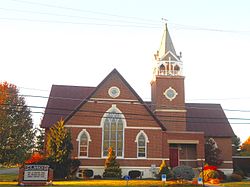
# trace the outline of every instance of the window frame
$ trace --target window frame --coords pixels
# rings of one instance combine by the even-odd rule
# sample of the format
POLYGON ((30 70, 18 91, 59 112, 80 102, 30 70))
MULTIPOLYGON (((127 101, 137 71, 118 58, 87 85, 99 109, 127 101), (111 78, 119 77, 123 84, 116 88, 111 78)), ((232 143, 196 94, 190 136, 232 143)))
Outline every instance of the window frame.
POLYGON ((147 150, 147 145, 149 142, 149 140, 147 135, 143 130, 139 130, 141 131, 137 134, 135 141, 137 144, 137 148, 136 146, 137 152, 137 158, 139 159, 143 159, 147 158, 147 152, 148 148, 147 150), (144 146, 140 146, 139 144, 139 140, 140 136, 143 136, 145 141, 144 144, 144 146), (145 150, 145 155, 144 157, 140 156, 139 155, 140 152, 139 151, 140 148, 144 148, 145 150))
POLYGON ((89 156, 89 142, 93 141, 91 140, 90 135, 86 129, 81 129, 83 130, 79 133, 77 138, 76 141, 78 141, 78 153, 77 151, 78 158, 88 158, 89 156), (81 151, 80 152, 82 146, 83 148, 82 144, 81 146, 81 136, 85 135, 84 134, 87 136, 87 145, 83 147, 86 147, 87 147, 86 154, 87 152, 86 156, 81 156, 81 153, 80 155, 81 151))
MULTIPOLYGON (((103 158, 107 158, 108 155, 104 155, 104 141, 108 141, 106 139, 104 139, 106 134, 104 134, 105 129, 104 128, 105 122, 106 120, 112 112, 116 113, 118 114, 115 114, 120 116, 117 118, 113 118, 111 119, 116 119, 116 137, 115 142, 116 140, 116 146, 115 151, 114 149, 117 158, 124 158, 124 142, 126 122, 125 116, 123 114, 116 106, 115 104, 112 104, 112 107, 107 110, 104 114, 101 120, 102 134, 102 146, 101 157, 103 158), (120 118, 123 126, 122 129, 122 150, 121 148, 122 153, 121 156, 118 156, 117 153, 117 146, 118 138, 117 136, 119 131, 117 131, 117 129, 119 120, 120 118)), ((109 144, 110 144, 111 139, 111 121, 109 121, 109 125, 110 129, 108 130, 109 136, 108 140, 109 144)), ((107 150, 108 152, 108 149, 107 150)))

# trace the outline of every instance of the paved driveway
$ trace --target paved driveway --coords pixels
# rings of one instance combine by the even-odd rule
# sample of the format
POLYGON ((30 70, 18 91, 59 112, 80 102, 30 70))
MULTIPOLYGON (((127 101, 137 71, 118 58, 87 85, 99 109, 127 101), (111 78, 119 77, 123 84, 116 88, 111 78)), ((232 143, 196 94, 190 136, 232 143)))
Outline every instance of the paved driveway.
POLYGON ((0 169, 0 174, 18 174, 18 169, 20 168, 8 168, 4 169, 0 169))

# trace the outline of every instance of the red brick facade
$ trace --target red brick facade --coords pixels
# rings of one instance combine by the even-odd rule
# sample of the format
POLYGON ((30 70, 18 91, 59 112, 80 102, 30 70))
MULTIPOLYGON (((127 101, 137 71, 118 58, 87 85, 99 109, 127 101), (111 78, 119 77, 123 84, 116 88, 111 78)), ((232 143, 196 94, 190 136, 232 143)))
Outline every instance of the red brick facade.
MULTIPOLYGON (((42 127, 47 129, 54 123, 57 118, 62 117, 65 119, 65 127, 69 128, 72 134, 72 138, 73 148, 72 157, 77 158, 81 161, 81 168, 86 168, 94 170, 95 175, 102 175, 104 168, 106 145, 113 145, 120 154, 117 159, 121 166, 123 175, 127 175, 129 170, 139 170, 143 171, 145 177, 153 177, 154 169, 160 166, 162 160, 166 160, 167 164, 172 166, 179 165, 189 165, 193 167, 199 167, 203 164, 205 156, 204 151, 205 138, 213 137, 221 150, 224 162, 221 167, 224 169, 232 169, 232 157, 231 138, 233 132, 223 111, 218 105, 213 105, 185 104, 184 78, 181 74, 181 63, 180 59, 176 54, 171 41, 167 36, 169 44, 164 48, 166 55, 160 58, 157 52, 156 59, 156 66, 154 72, 154 77, 151 83, 152 102, 144 102, 115 68, 96 88, 88 87, 53 86, 51 93, 54 99, 50 98, 46 109, 47 113, 42 122, 42 127), (56 106, 62 106, 67 109, 64 113, 55 117, 51 120, 49 114, 53 112, 52 107, 56 108, 56 106), (70 92, 72 101, 55 99, 57 95, 62 97, 70 92), (86 142, 80 146, 81 136, 83 132, 86 142), (218 115, 223 118, 223 122, 218 122, 215 120, 218 115), (139 143, 139 137, 143 137, 143 147, 139 143), (218 133, 216 127, 221 130, 218 133), (211 112, 214 107, 216 111, 211 112), (109 117, 115 115, 120 117, 109 117), (63 90, 67 90, 64 94, 63 90)), ((164 36, 169 34, 167 30, 164 36)))

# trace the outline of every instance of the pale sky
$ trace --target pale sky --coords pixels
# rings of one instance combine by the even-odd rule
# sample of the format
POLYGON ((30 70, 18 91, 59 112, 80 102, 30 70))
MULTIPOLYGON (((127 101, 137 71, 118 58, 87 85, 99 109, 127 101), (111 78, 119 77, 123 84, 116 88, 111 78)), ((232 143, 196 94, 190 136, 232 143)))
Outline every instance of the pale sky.
MULTIPOLYGON (((250 0, 161 0, 65 0, 1 0, 0 5, 0 58, 1 68, 0 81, 7 81, 18 86, 21 94, 36 96, 48 96, 52 84, 87 86, 97 86, 106 76, 109 72, 116 68, 142 98, 144 100, 150 100, 150 81, 152 77, 153 55, 159 47, 163 29, 162 17, 167 20, 169 31, 177 53, 182 52, 185 80, 186 102, 220 103, 225 110, 236 135, 243 141, 250 135, 250 88, 248 82, 250 78, 250 59, 249 55, 250 43, 250 0), (227 110, 236 110, 231 113, 227 110)), ((47 101, 46 99, 25 96, 28 105, 45 107, 47 101)), ((34 125, 39 126, 42 114, 33 113, 34 125)), ((44 110, 31 108, 34 113, 44 110)))

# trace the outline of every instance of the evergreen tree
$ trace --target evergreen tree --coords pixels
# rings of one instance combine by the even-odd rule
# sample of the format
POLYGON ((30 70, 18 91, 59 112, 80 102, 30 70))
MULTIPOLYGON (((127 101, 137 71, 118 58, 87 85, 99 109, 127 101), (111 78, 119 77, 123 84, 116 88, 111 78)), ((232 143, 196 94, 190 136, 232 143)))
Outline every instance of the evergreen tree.
POLYGON ((222 161, 221 156, 221 151, 218 147, 214 139, 212 138, 210 138, 206 140, 205 147, 205 159, 206 163, 210 165, 217 166, 221 165, 222 161))
POLYGON ((163 161, 162 159, 162 162, 159 169, 159 173, 157 177, 159 179, 161 179, 162 174, 166 174, 166 179, 171 179, 173 177, 171 172, 169 168, 167 166, 164 159, 163 161))
POLYGON ((69 131, 64 127, 64 122, 65 121, 61 120, 51 127, 47 136, 46 149, 46 156, 48 157, 48 161, 50 165, 54 170, 54 174, 55 178, 63 178, 67 177, 70 173, 70 168, 72 161, 70 158, 70 155, 73 148, 73 146, 71 142, 71 135, 69 131))
POLYGON ((232 137, 232 142, 233 148, 232 152, 233 150, 233 155, 239 155, 240 153, 240 147, 241 141, 239 137, 235 135, 235 136, 232 137))
POLYGON ((113 147, 110 147, 108 152, 108 156, 105 162, 105 169, 103 175, 104 178, 121 178, 121 172, 122 174, 119 163, 116 161, 116 157, 114 152, 112 148, 113 147))
POLYGON ((42 154, 44 153, 45 145, 44 146, 45 141, 44 143, 45 137, 45 130, 43 129, 37 128, 35 129, 36 137, 36 143, 35 147, 36 151, 42 154))
POLYGON ((31 116, 31 112, 27 105, 26 105, 24 97, 20 96, 18 90, 15 85, 7 83, 8 82, 0 83, 0 164, 7 165, 22 163, 30 156, 31 150, 34 146, 34 137, 35 135, 33 129, 33 124, 31 116))

